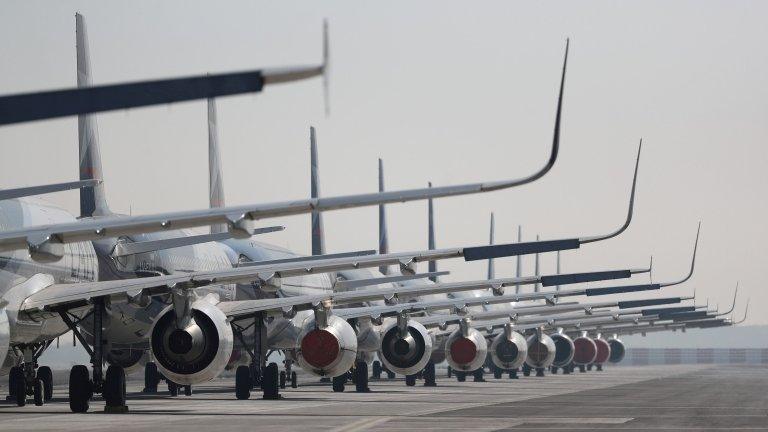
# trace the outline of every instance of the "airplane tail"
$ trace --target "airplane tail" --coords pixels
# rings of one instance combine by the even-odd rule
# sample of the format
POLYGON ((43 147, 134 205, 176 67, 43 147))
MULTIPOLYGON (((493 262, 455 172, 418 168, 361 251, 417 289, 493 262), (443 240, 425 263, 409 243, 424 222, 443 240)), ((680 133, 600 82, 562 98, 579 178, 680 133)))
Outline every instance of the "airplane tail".
MULTIPOLYGON (((389 252, 387 228, 386 221, 385 206, 382 204, 379 205, 379 254, 385 254, 389 252)), ((384 184, 383 161, 379 157, 378 164, 378 178, 379 192, 384 192, 384 184)), ((381 266, 379 269, 382 274, 387 274, 388 270, 387 266, 381 266)))
MULTIPOLYGON (((429 198, 428 203, 428 250, 435 250, 435 236, 434 213, 434 207, 433 200, 429 198)), ((431 273, 437 272, 437 265, 436 261, 429 261, 428 266, 428 271, 431 273)), ((431 276, 429 279, 434 282, 437 282, 437 276, 431 276)), ((431 189, 433 183, 429 182, 428 185, 431 189)))
MULTIPOLYGON (((494 259, 490 258, 488 261, 487 275, 487 279, 490 280, 495 279, 495 272, 494 259)), ((494 245, 494 232, 495 228, 494 213, 491 213, 490 218, 490 232, 489 245, 494 245)))
MULTIPOLYGON (((516 273, 515 277, 520 279, 522 268, 522 255, 517 255, 516 260, 516 273)), ((518 227, 518 236, 517 241, 518 243, 522 242, 522 229, 520 224, 518 227)), ((520 289, 520 284, 515 284, 515 293, 519 295, 520 289)))
MULTIPOLYGON (((216 107, 214 99, 208 99, 208 111, 207 109, 208 125, 209 175, 209 204, 210 208, 215 208, 224 207, 225 203, 223 188, 223 178, 221 164, 220 150, 218 140, 216 107)), ((212 234, 228 232, 228 228, 221 223, 216 225, 211 225, 210 229, 212 234)))
MULTIPOLYGON (((320 255, 325 254, 325 246, 322 213, 314 209, 311 214, 311 241, 312 255, 320 255)), ((311 164, 311 198, 319 198, 320 194, 319 183, 319 167, 317 147, 315 131, 314 127, 310 127, 310 142, 311 164)))
MULTIPOLYGON (((98 130, 96 121, 93 115, 78 115, 79 159, 79 172, 80 180, 103 180, 102 167, 99 146, 98 130)), ((90 60, 86 27, 84 17, 76 13, 76 44, 77 66, 77 85, 82 88, 91 86, 90 65, 90 60)), ((80 217, 100 216, 111 214, 106 201, 104 184, 100 183, 91 187, 85 187, 80 190, 80 217)))

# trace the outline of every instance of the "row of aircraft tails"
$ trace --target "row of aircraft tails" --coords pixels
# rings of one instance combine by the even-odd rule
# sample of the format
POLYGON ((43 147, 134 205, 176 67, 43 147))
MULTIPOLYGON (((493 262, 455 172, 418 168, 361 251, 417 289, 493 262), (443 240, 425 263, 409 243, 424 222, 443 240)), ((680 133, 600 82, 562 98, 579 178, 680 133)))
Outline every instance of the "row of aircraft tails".
POLYGON ((432 199, 510 189, 538 180, 552 169, 558 156, 568 49, 566 42, 548 161, 521 178, 385 192, 383 166, 380 160, 378 193, 328 197, 320 195, 317 135, 310 127, 311 193, 309 199, 235 206, 225 204, 214 97, 261 91, 267 86, 321 76, 327 90, 329 49, 327 25, 324 29, 322 64, 99 86, 92 86, 85 18, 76 14, 77 88, 0 97, 0 125, 78 115, 80 181, 0 190, 0 357, 2 375, 9 377, 9 398, 22 406, 31 398, 37 406, 52 399, 52 370, 37 361, 58 337, 70 330, 90 356, 91 364, 72 366, 69 377, 69 405, 73 412, 86 412, 93 397, 100 393, 109 412, 127 411, 125 374, 144 371, 146 393, 156 392, 164 379, 173 395, 232 370, 236 373, 234 397, 247 400, 254 388, 263 388, 263 398, 276 398, 286 381, 296 384, 295 366, 317 376, 332 379, 334 391, 343 391, 347 380, 353 377, 357 391, 367 391, 369 374, 403 374, 411 387, 420 376, 428 386, 437 385, 435 366, 447 361, 449 376, 480 381, 488 370, 498 379, 503 375, 565 373, 622 361, 625 350, 620 335, 737 325, 729 315, 700 304, 671 287, 686 283, 694 272, 698 230, 690 262, 675 281, 583 287, 590 282, 624 279, 650 272, 650 268, 599 269, 567 274, 559 272, 559 252, 611 239, 625 231, 631 223, 640 158, 640 146, 631 179, 627 170, 629 201, 626 219, 608 233, 552 240, 495 244, 492 219, 489 245, 436 249, 432 199), (94 113, 195 99, 208 99, 210 208, 136 216, 110 212, 94 113), (364 206, 379 206, 379 249, 325 253, 322 212, 364 206), (428 249, 410 252, 389 251, 384 204, 428 200, 428 249), (312 256, 305 256, 259 241, 258 235, 284 229, 269 223, 275 217, 310 213, 312 228, 312 256), (445 259, 488 260, 487 279, 445 282, 435 262, 445 259), (557 274, 541 275, 537 264, 534 276, 521 276, 520 255, 558 252, 557 274), (79 188, 81 214, 75 215, 33 196, 79 188), (516 277, 496 277, 494 258, 518 256, 516 277), (284 370, 268 360, 269 354, 280 351, 284 356, 284 370), (641 293, 642 299, 621 300, 624 293, 641 293), (420 262, 428 263, 428 272, 418 272, 420 262))

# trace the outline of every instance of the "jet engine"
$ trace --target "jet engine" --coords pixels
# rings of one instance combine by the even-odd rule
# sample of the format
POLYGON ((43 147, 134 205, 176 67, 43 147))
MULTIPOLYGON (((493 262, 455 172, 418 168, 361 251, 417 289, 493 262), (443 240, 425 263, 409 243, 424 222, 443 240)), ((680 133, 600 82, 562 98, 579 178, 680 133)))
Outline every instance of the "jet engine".
POLYGON ((551 366, 556 354, 556 348, 555 343, 551 337, 543 333, 539 332, 536 334, 529 336, 527 340, 528 352, 525 362, 532 368, 547 368, 551 366))
POLYGON ((455 331, 447 338, 445 351, 447 363, 455 370, 466 371, 473 371, 483 366, 487 356, 488 347, 486 339, 480 332, 475 329, 462 324, 461 328, 455 331))
POLYGON ((608 360, 611 363, 617 363, 621 362, 624 358, 626 353, 626 349, 624 343, 616 337, 608 339, 608 343, 610 348, 610 354, 608 360))
POLYGON ((404 375, 416 374, 424 368, 430 359, 433 348, 433 339, 423 325, 413 320, 399 320, 388 320, 381 329, 381 346, 378 357, 389 370, 404 375))
POLYGON ((224 370, 231 356, 233 348, 233 332, 225 314, 217 307, 204 298, 191 304, 191 318, 184 328, 178 328, 174 310, 170 306, 154 324, 151 331, 150 345, 160 373, 176 384, 185 385, 195 384, 211 380, 224 370))
POLYGON ((297 363, 305 370, 319 376, 329 376, 334 377, 344 374, 354 365, 357 351, 357 336, 349 323, 340 317, 333 315, 329 315, 324 319, 325 323, 320 326, 315 314, 305 319, 297 339, 295 352, 297 363))
POLYGON ((610 358, 611 354, 611 348, 608 342, 604 339, 599 337, 592 340, 596 345, 597 349, 597 353, 593 362, 593 363, 597 365, 601 365, 606 362, 610 358))
POLYGON ((496 336, 491 343, 490 352, 491 359, 498 368, 506 370, 513 370, 522 366, 526 359, 528 351, 528 346, 525 337, 519 333, 514 331, 509 327, 503 332, 496 336))
POLYGON ((594 362, 597 352, 597 347, 594 341, 590 338, 584 335, 583 335, 573 339, 574 349, 573 363, 579 366, 585 366, 594 362))
POLYGON ((573 340, 566 334, 558 332, 553 334, 550 336, 554 342, 556 351, 552 364, 554 366, 560 368, 567 366, 574 359, 575 346, 573 340))

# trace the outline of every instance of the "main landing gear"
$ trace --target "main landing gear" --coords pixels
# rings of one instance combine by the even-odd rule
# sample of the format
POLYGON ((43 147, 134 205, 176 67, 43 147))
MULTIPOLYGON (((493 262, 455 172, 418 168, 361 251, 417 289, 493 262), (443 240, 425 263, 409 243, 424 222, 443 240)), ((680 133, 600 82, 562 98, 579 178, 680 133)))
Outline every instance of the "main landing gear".
MULTIPOLYGON (((260 387, 263 393, 262 399, 275 400, 282 398, 279 393, 280 388, 285 388, 286 373, 281 376, 277 364, 273 362, 265 366, 268 355, 266 345, 266 328, 263 317, 263 313, 259 312, 248 318, 244 318, 232 323, 233 333, 240 341, 243 347, 249 354, 251 361, 249 365, 241 365, 236 369, 235 384, 235 397, 240 400, 249 399, 253 390, 260 387), (244 326, 240 324, 246 320, 252 321, 244 326), (253 333, 246 336, 246 332, 253 333)), ((290 373, 293 388, 296 384, 295 371, 290 373)), ((290 370, 288 364, 286 364, 287 370, 290 370)))
POLYGON ((7 400, 14 402, 19 406, 25 406, 27 402, 27 396, 32 396, 35 406, 41 406, 46 402, 52 400, 53 394, 53 382, 52 372, 50 368, 46 366, 38 367, 37 361, 39 357, 52 342, 52 340, 45 343, 31 344, 26 344, 14 347, 14 349, 20 350, 23 356, 23 362, 19 365, 11 368, 9 375, 9 393, 7 400))
POLYGON ((66 311, 59 311, 60 316, 90 356, 92 368, 92 376, 89 375, 88 368, 84 365, 73 366, 70 372, 69 389, 69 397, 70 407, 73 412, 82 413, 89 411, 89 405, 94 393, 101 393, 106 403, 104 410, 109 413, 124 413, 128 411, 126 403, 126 388, 125 371, 121 366, 111 365, 107 368, 106 374, 103 373, 105 339, 103 333, 103 319, 106 312, 104 298, 95 298, 93 310, 85 317, 92 315, 93 325, 93 348, 91 349, 78 329, 78 325, 86 317, 79 319, 66 311))
POLYGON ((426 365, 423 372, 424 384, 425 387, 437 387, 436 378, 436 370, 434 362, 430 361, 426 365))

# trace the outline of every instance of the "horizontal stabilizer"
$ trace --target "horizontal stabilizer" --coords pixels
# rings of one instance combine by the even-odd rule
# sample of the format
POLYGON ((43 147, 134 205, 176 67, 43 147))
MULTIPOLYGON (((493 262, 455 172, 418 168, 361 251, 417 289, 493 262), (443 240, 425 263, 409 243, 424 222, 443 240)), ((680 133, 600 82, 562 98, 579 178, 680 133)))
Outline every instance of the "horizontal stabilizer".
POLYGON ((536 241, 532 242, 516 243, 488 246, 472 247, 464 249, 465 261, 485 260, 487 259, 539 253, 575 249, 579 248, 580 244, 579 239, 566 239, 564 240, 536 241))
POLYGON ((389 283, 393 283, 411 280, 443 276, 450 274, 448 271, 443 271, 439 272, 432 272, 410 275, 399 275, 382 277, 365 279, 349 280, 341 280, 336 282, 334 288, 336 290, 344 291, 361 287, 377 285, 389 283))
POLYGON ((632 292, 636 292, 660 289, 660 284, 646 284, 644 285, 618 286, 614 287, 589 288, 585 290, 585 296, 593 296, 615 294, 632 292))
POLYGON ((546 276, 541 276, 541 282, 543 286, 551 286, 589 282, 627 278, 631 277, 632 272, 629 270, 619 270, 615 271, 609 271, 569 274, 565 274, 546 276))
POLYGON ((626 301, 622 301, 618 302, 618 306, 620 309, 624 309, 642 307, 659 305, 679 303, 683 300, 679 297, 675 297, 671 298, 660 298, 640 300, 626 301))
POLYGON ((92 187, 98 185, 102 181, 94 179, 88 179, 90 180, 85 180, 52 184, 18 188, 0 190, 0 200, 4 200, 38 195, 87 187, 92 187))

